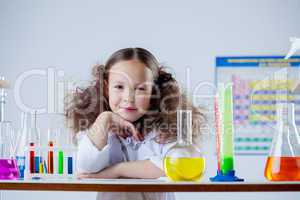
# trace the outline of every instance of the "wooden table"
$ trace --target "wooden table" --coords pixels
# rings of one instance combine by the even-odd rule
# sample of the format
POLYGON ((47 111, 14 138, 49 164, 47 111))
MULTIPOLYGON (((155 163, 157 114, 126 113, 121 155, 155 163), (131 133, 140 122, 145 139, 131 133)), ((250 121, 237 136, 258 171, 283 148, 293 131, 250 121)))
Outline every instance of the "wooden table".
POLYGON ((65 179, 63 180, 42 180, 10 181, 0 181, 0 190, 26 190, 49 191, 91 191, 128 192, 266 192, 264 191, 273 192, 283 192, 300 191, 300 182, 266 182, 268 181, 250 182, 221 183, 203 182, 196 183, 188 182, 172 182, 162 179, 151 180, 139 179, 97 179, 99 180, 91 179, 80 180, 72 179, 65 179))

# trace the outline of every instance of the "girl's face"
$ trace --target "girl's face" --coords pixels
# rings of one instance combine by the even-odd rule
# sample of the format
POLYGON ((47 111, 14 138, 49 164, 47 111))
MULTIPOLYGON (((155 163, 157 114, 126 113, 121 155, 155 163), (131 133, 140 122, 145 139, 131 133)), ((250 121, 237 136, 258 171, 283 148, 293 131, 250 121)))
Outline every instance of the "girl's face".
POLYGON ((153 75, 151 70, 138 60, 130 60, 128 61, 120 61, 113 65, 109 71, 108 86, 109 105, 112 111, 118 114, 123 118, 128 121, 133 122, 137 120, 145 114, 149 108, 152 91, 153 79, 153 75))

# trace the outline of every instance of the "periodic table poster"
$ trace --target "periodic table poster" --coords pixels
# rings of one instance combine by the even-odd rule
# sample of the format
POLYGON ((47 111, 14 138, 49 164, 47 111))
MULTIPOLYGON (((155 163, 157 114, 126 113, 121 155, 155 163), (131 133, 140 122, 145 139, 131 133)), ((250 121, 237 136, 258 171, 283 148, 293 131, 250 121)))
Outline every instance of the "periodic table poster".
POLYGON ((285 60, 283 56, 258 56, 254 57, 216 57, 215 80, 216 85, 221 83, 225 84, 229 83, 233 84, 234 124, 235 134, 234 138, 235 150, 235 154, 240 155, 268 155, 271 145, 273 136, 276 130, 277 121, 276 112, 276 104, 280 103, 291 102, 295 104, 295 122, 299 131, 300 123, 300 94, 294 92, 294 89, 299 82, 300 78, 300 56, 295 56, 285 60))

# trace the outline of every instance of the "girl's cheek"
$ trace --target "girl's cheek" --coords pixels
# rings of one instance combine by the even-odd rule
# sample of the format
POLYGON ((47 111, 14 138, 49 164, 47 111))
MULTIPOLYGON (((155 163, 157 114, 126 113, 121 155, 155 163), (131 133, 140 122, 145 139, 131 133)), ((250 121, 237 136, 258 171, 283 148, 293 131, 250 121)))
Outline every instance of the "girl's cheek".
POLYGON ((110 92, 109 95, 109 102, 114 105, 119 104, 121 99, 120 94, 121 93, 110 92))
POLYGON ((137 98, 136 99, 136 106, 140 108, 147 109, 148 109, 148 108, 150 104, 150 97, 148 96, 141 96, 137 98))

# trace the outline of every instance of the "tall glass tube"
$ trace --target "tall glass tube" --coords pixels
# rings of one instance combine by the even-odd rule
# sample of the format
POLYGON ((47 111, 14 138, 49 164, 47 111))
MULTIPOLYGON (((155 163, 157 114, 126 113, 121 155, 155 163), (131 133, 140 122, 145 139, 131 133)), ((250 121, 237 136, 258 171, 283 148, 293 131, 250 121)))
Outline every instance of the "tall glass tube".
POLYGON ((233 110, 232 87, 232 85, 230 85, 225 88, 224 95, 224 100, 223 127, 223 133, 221 147, 221 169, 223 174, 226 174, 234 169, 234 165, 233 146, 234 148, 233 139, 233 110))
POLYGON ((229 84, 225 88, 224 85, 219 85, 218 92, 215 99, 215 110, 216 130, 217 152, 218 166, 217 175, 209 179, 214 182, 237 181, 243 181, 245 180, 235 176, 234 163, 234 135, 233 112, 233 85, 229 84))

